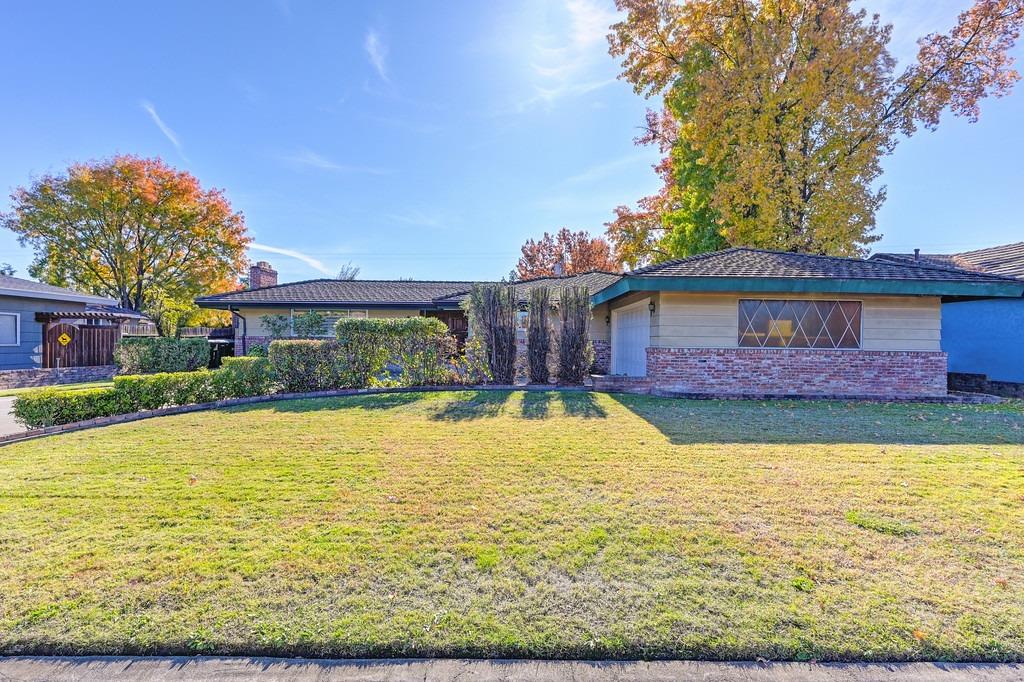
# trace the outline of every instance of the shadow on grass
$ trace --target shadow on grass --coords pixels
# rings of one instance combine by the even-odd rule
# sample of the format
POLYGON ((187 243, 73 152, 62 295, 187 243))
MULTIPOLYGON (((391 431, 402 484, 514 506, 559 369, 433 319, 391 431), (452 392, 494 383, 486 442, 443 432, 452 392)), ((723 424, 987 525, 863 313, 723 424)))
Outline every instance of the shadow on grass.
POLYGON ((498 416, 511 395, 509 391, 467 391, 454 394, 454 398, 432 416, 432 419, 440 421, 462 421, 479 419, 498 416))
POLYGON ((232 407, 227 409, 234 412, 241 412, 252 411, 270 408, 275 412, 286 413, 296 413, 330 411, 345 409, 380 410, 392 409, 424 400, 424 393, 408 393, 404 392, 379 394, 285 400, 232 407))
POLYGON ((610 393, 611 398, 655 427, 674 444, 712 443, 805 444, 869 443, 874 444, 1024 444, 1024 413, 1011 407, 944 404, 822 401, 732 401, 690 400, 610 393))
POLYGON ((553 393, 549 392, 530 391, 523 394, 521 412, 522 416, 527 419, 545 419, 549 417, 553 393))
POLYGON ((607 411, 599 404, 595 395, 588 391, 576 391, 572 392, 559 392, 559 397, 562 403, 564 412, 567 416, 586 418, 607 418, 607 411))

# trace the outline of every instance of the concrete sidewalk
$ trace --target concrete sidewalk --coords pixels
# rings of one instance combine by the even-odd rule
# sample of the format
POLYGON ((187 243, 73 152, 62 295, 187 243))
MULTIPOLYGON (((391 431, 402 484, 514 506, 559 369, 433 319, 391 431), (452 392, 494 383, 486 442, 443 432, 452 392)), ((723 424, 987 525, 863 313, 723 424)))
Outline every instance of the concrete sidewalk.
POLYGON ((261 680, 275 682, 290 682, 434 680, 540 680, 655 681, 698 680, 702 682, 862 682, 883 680, 896 682, 953 681, 1007 682, 1024 679, 1024 665, 917 663, 879 664, 738 663, 683 661, 624 662, 426 659, 376 659, 330 660, 267 658, 203 657, 0 657, 0 682, 87 682, 136 680, 159 681, 261 680))

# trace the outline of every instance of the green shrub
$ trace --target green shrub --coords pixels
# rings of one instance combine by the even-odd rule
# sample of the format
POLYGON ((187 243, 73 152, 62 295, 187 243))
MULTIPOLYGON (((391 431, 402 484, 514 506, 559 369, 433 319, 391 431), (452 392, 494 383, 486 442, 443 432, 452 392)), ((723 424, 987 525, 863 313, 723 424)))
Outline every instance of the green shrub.
POLYGON ((296 337, 303 338, 323 337, 327 330, 326 320, 323 315, 313 309, 303 314, 299 315, 293 317, 293 332, 296 337))
POLYGON ((149 375, 139 375, 119 376, 114 378, 114 390, 120 394, 124 405, 128 407, 128 411, 154 410, 162 407, 210 402, 218 398, 214 385, 215 371, 203 370, 192 372, 160 373, 149 375))
POLYGON ((269 346, 269 361, 272 374, 286 392, 301 392, 331 390, 356 386, 353 373, 343 360, 343 355, 340 344, 336 341, 324 340, 275 340, 269 346))
POLYGON ((249 347, 246 357, 255 357, 266 358, 268 355, 268 348, 266 344, 256 343, 249 347))
POLYGON ((271 370, 270 361, 264 357, 229 357, 223 359, 222 367, 213 373, 213 379, 214 391, 218 398, 228 398, 267 395, 274 392, 275 384, 271 370))
POLYGON ((389 363, 395 367, 396 382, 402 386, 415 386, 433 384, 451 384, 459 381, 456 340, 442 321, 436 318, 412 317, 387 319, 342 319, 335 325, 342 364, 350 375, 350 385, 361 387, 382 383, 389 363))
POLYGON ((226 358, 222 369, 142 375, 128 375, 115 377, 113 387, 70 391, 51 388, 28 391, 16 397, 13 411, 16 419, 30 428, 63 424, 105 416, 157 409, 172 406, 211 402, 219 399, 272 394, 276 388, 267 358, 246 358, 226 358))
POLYGON ((86 420, 98 417, 114 415, 132 411, 124 405, 123 396, 113 388, 98 388, 69 391, 52 388, 44 388, 32 391, 28 391, 16 397, 12 411, 17 421, 32 429, 86 420))
POLYGON ((114 349, 114 360, 120 374, 148 374, 160 372, 173 372, 192 371, 207 367, 210 360, 210 350, 208 341, 204 338, 195 338, 179 339, 164 337, 129 337, 121 340, 114 349))
POLYGON ((291 319, 289 315, 279 314, 267 314, 260 316, 261 322, 268 335, 273 340, 284 338, 291 335, 291 319))
POLYGON ((403 386, 441 385, 456 383, 458 379, 454 360, 458 351, 456 338, 449 333, 447 325, 437 318, 420 317, 391 320, 387 320, 391 327, 389 361, 397 365, 400 371, 398 378, 399 384, 403 386))

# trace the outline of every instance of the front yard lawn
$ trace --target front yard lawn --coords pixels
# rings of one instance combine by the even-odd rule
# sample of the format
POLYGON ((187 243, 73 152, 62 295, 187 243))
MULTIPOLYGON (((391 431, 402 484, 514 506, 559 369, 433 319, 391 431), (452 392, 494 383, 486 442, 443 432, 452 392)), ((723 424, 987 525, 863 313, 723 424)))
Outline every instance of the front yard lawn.
POLYGON ((36 440, 0 448, 0 653, 216 653, 333 656, 462 656, 1024 660, 1024 409, 1018 404, 985 407, 791 402, 703 402, 583 393, 462 392, 388 395, 272 403, 156 419, 36 440))

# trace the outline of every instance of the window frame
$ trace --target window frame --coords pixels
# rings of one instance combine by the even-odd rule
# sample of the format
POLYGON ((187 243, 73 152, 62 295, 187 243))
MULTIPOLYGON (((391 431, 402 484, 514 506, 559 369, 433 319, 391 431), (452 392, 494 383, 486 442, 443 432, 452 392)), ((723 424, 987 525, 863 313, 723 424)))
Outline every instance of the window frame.
POLYGON ((4 315, 13 316, 15 319, 15 343, 0 343, 0 347, 21 347, 21 314, 18 312, 0 311, 0 315, 4 315))
POLYGON ((863 331, 864 327, 864 299, 848 298, 738 298, 736 302, 737 328, 736 347, 743 349, 768 350, 839 351, 856 352, 864 349, 863 331), (860 308, 855 332, 857 345, 853 347, 820 347, 810 346, 806 347, 750 345, 743 345, 742 340, 744 335, 742 305, 746 301, 754 301, 760 304, 770 302, 777 302, 788 303, 792 302, 843 303, 856 303, 860 308))

